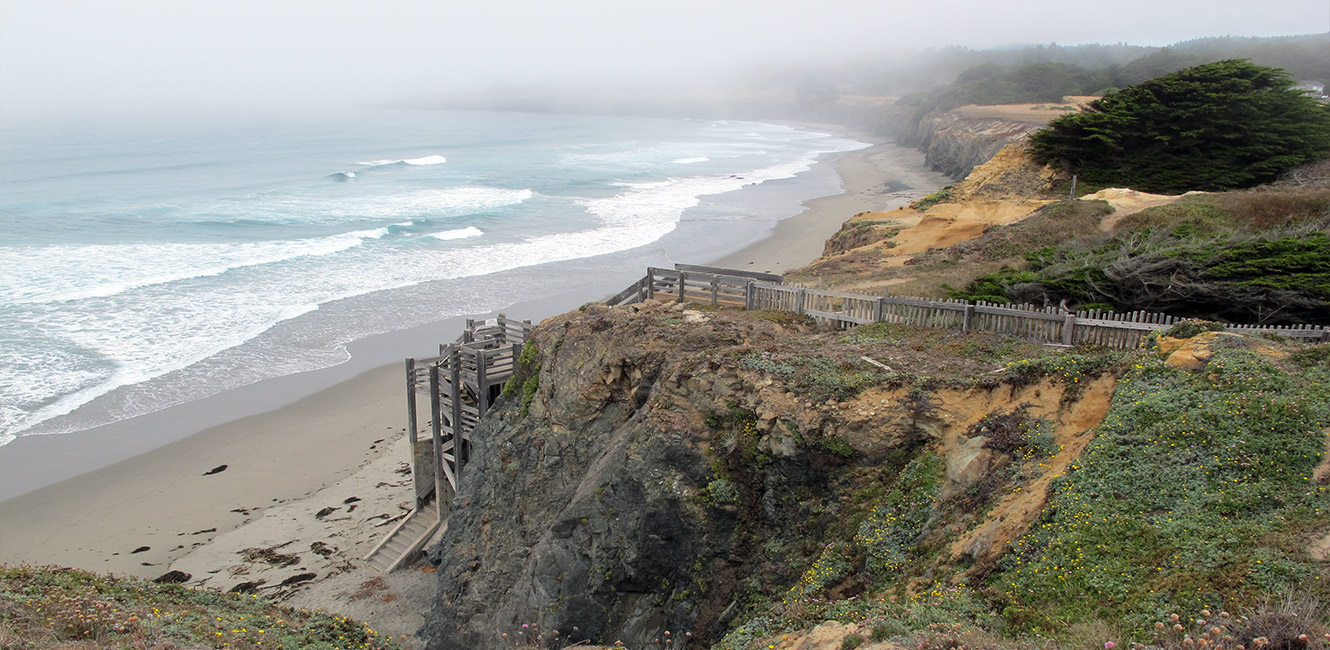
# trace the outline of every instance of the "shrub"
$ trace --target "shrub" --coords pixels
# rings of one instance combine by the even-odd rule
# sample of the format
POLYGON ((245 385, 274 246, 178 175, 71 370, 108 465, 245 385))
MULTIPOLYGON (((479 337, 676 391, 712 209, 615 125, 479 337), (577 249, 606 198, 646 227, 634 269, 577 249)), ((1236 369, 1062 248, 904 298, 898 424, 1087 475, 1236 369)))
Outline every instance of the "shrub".
POLYGON ((833 435, 824 437, 820 440, 818 445, 821 449, 839 457, 848 459, 853 457, 855 453, 854 448, 842 438, 833 435))
POLYGON ((1164 332, 1164 336, 1180 339, 1189 339, 1206 332, 1220 332, 1225 331, 1226 327, 1221 323, 1214 322, 1196 319, 1188 319, 1175 324, 1164 332))
POLYGON ((916 210, 923 211, 934 205, 945 202, 951 199, 953 195, 952 186, 949 185, 918 200, 912 203, 910 207, 916 210))
POLYGON ((1280 597, 1267 597, 1255 607, 1248 608, 1233 627, 1234 635, 1238 641, 1252 648, 1254 639, 1264 639, 1263 647, 1271 650, 1304 648, 1308 647, 1307 638, 1315 636, 1314 625, 1330 626, 1330 610, 1324 602, 1307 592, 1289 592, 1280 597))
POLYGON ((854 650, 862 645, 864 641, 863 636, 857 633, 851 633, 842 639, 840 646, 840 650, 854 650))
POLYGON ((739 492, 736 485, 731 481, 725 478, 718 478, 709 482, 702 495, 702 500, 707 503, 715 505, 730 504, 738 504, 740 499, 739 492))

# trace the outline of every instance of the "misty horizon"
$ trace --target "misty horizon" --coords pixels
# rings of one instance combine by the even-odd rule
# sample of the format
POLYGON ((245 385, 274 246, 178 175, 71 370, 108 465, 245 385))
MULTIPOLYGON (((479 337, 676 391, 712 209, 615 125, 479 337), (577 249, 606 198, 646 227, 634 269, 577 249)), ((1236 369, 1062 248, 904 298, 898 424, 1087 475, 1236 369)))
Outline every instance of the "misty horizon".
POLYGON ((907 3, 837 0, 815 6, 791 2, 677 2, 661 5, 590 2, 474 5, 397 2, 390 5, 336 2, 185 4, 147 0, 111 4, 83 1, 23 3, 6 0, 0 4, 0 119, 40 116, 212 112, 288 113, 418 103, 439 98, 527 92, 582 94, 595 91, 676 93, 730 88, 764 70, 815 69, 856 60, 900 66, 914 53, 950 47, 978 49, 1054 43, 1066 46, 1091 43, 1161 46, 1198 38, 1219 36, 1268 37, 1330 31, 1330 9, 1323 0, 1288 0, 1275 11, 1241 2, 1126 2, 1094 11, 1043 0, 994 5, 974 2, 907 3))

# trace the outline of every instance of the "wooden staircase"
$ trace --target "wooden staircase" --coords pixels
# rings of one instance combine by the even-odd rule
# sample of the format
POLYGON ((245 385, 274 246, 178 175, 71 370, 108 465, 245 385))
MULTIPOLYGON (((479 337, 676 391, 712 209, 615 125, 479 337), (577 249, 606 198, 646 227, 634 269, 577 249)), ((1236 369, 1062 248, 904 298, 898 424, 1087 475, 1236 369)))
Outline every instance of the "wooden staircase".
POLYGON ((439 512, 432 497, 424 506, 414 509, 404 518, 363 558, 367 565, 383 573, 387 573, 401 567, 410 565, 421 555, 425 544, 432 538, 441 525, 447 525, 439 519, 439 512))
POLYGON ((439 357, 406 360, 408 427, 412 452, 412 472, 417 506, 364 558, 370 566, 387 573, 418 558, 423 547, 445 521, 446 508, 456 491, 461 472, 470 457, 472 433, 483 418, 504 384, 514 373, 531 324, 527 321, 513 321, 500 314, 496 320, 480 323, 468 319, 465 331, 455 342, 441 345, 439 357), (417 394, 423 392, 429 397, 431 437, 420 440, 417 418, 417 394))

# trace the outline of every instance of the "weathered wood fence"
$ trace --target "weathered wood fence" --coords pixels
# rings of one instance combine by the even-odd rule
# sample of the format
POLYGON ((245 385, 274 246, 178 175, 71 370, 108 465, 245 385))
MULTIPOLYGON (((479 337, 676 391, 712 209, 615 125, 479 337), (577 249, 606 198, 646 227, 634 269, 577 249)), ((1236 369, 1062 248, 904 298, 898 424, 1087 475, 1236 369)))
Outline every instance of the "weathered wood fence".
MULTIPOLYGON (((886 322, 938 329, 997 332, 1058 345, 1088 344, 1120 349, 1136 348, 1151 331, 1166 329, 1184 319, 1161 313, 1140 311, 1123 313, 1092 311, 1071 312, 1052 307, 893 296, 878 296, 785 284, 781 276, 707 267, 679 265, 676 269, 649 268, 643 278, 605 302, 611 306, 654 299, 792 312, 841 326, 886 322)), ((1294 339, 1312 342, 1330 342, 1330 327, 1309 325, 1273 326, 1226 324, 1228 331, 1240 333, 1273 333, 1294 339)))

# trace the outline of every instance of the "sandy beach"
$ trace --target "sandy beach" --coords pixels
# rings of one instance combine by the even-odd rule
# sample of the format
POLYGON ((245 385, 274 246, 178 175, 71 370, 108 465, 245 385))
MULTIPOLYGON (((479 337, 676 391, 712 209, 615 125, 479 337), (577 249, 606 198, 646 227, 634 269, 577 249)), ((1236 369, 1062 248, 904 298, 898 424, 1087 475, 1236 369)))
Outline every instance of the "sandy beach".
MULTIPOLYGON (((369 370, 289 404, 227 422, 222 406, 218 425, 144 453, 0 502, 0 562, 60 565, 154 578, 173 570, 190 574, 188 584, 230 589, 237 585, 305 607, 319 607, 373 621, 376 628, 395 634, 411 634, 420 626, 422 605, 434 586, 428 565, 383 576, 359 565, 359 560, 390 527, 386 523, 410 506, 405 446, 404 375, 399 363, 369 370)), ((678 260, 743 269, 782 272, 801 267, 820 255, 824 240, 857 212, 894 209, 937 189, 949 179, 924 168, 922 154, 886 144, 839 156, 836 164, 845 193, 807 201, 803 213, 777 223, 769 236, 719 260, 678 260)), ((113 443, 73 433, 0 448, 0 469, 18 476, 26 459, 76 459, 113 443)), ((603 286, 510 310, 534 319, 547 317, 607 295, 603 286)), ((461 328, 455 322, 434 325, 439 341, 452 340, 461 328)), ((252 402, 262 409, 264 388, 256 387, 252 402)), ((146 430, 136 433, 151 447, 156 432, 146 430)), ((151 430, 151 418, 138 424, 151 430)))

